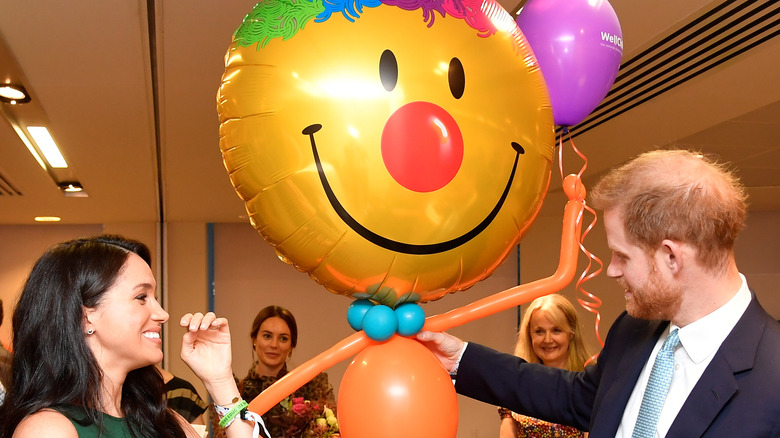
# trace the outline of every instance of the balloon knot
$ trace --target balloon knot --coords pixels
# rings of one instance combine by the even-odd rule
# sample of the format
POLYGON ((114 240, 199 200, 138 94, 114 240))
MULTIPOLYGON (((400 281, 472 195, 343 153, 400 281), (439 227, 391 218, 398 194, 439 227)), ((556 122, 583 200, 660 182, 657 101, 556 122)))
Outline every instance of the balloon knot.
POLYGON ((586 190, 580 179, 577 175, 571 174, 566 176, 563 182, 563 188, 569 200, 577 200, 584 201, 586 196, 586 190))

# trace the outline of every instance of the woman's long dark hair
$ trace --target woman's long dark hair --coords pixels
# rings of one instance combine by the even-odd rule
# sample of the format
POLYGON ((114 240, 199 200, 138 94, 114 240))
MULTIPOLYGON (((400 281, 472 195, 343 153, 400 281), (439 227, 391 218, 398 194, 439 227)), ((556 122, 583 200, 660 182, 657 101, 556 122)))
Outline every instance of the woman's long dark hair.
MULTIPOLYGON (((100 399, 103 373, 86 341, 84 330, 85 308, 94 308, 99 305, 106 291, 116 282, 130 253, 138 254, 147 264, 151 265, 150 251, 143 243, 114 235, 103 235, 95 237, 73 240, 53 246, 36 262, 26 282, 13 315, 13 344, 12 383, 0 412, 0 437, 11 437, 14 430, 25 417, 43 409, 66 405, 84 406, 88 421, 99 426, 102 422, 101 407, 107 402, 100 399)), ((128 373, 122 389, 121 409, 135 437, 184 437, 184 432, 173 413, 166 407, 163 378, 152 364, 128 373)))

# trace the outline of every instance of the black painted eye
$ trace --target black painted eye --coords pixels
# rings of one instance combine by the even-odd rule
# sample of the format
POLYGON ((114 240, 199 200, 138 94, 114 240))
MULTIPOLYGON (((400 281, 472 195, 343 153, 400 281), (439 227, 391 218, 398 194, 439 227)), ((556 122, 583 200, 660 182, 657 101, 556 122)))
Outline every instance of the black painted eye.
POLYGON ((450 90, 453 96, 457 99, 461 98, 464 92, 465 86, 465 75, 462 63, 458 58, 452 58, 449 65, 448 76, 450 90))
POLYGON ((520 154, 524 154, 525 152, 524 148, 518 143, 514 142, 511 142, 511 145, 514 150, 520 154))
POLYGON ((384 88, 388 91, 392 91, 396 86, 398 78, 398 66, 397 61, 392 51, 389 50, 385 50, 380 57, 379 68, 380 78, 384 88))

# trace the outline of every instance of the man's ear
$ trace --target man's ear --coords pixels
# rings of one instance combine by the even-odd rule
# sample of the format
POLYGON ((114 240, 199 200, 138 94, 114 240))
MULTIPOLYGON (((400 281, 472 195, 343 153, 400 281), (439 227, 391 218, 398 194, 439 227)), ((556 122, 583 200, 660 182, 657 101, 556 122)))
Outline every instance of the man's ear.
POLYGON ((674 275, 678 274, 683 267, 685 260, 685 248, 681 243, 670 239, 664 239, 658 251, 662 259, 663 266, 664 266, 674 275))

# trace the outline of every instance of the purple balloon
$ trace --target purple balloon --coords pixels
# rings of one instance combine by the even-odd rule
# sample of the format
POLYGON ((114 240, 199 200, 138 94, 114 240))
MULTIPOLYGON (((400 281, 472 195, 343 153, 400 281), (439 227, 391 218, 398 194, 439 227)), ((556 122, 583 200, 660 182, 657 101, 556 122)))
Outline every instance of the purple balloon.
POLYGON ((617 75, 622 56, 623 43, 620 25, 616 14, 607 0, 529 0, 521 10, 516 21, 536 56, 551 98, 554 122, 560 126, 572 126, 579 123, 599 105, 609 91, 617 75))

